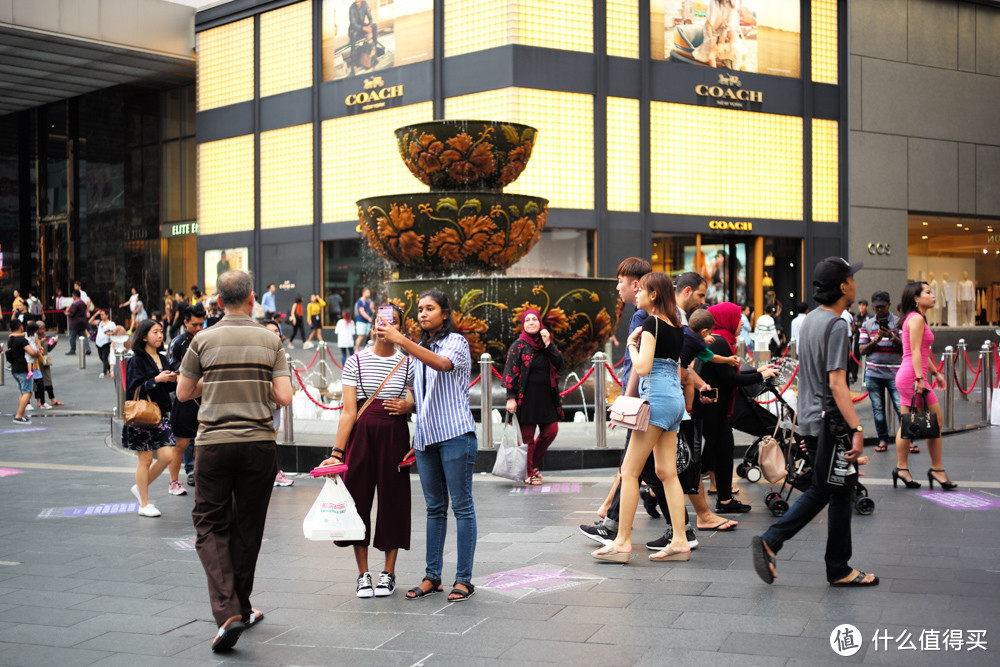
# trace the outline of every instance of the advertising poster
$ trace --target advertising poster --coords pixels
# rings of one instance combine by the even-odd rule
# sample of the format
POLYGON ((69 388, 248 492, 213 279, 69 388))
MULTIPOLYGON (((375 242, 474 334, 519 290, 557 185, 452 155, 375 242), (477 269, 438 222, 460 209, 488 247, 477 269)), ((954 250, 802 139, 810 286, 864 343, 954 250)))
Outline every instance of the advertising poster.
POLYGON ((695 271, 704 277, 707 283, 706 296, 706 305, 713 305, 726 301, 742 303, 747 299, 746 287, 746 245, 741 243, 733 245, 735 255, 730 262, 729 252, 730 244, 701 244, 699 253, 696 245, 684 246, 684 264, 683 271, 695 271), (728 295, 729 277, 730 271, 736 271, 736 294, 728 295))
POLYGON ((796 0, 651 0, 652 58, 703 67, 710 67, 798 78, 800 74, 799 50, 800 32, 800 3, 796 0))
POLYGON ((204 267, 205 275, 203 293, 214 296, 217 292, 217 279, 220 274, 228 270, 237 269, 248 271, 249 261, 248 263, 249 253, 247 247, 204 251, 204 267))
POLYGON ((322 41, 323 81, 330 81, 352 76, 361 76, 386 69, 431 59, 433 55, 433 0, 322 0, 322 41))

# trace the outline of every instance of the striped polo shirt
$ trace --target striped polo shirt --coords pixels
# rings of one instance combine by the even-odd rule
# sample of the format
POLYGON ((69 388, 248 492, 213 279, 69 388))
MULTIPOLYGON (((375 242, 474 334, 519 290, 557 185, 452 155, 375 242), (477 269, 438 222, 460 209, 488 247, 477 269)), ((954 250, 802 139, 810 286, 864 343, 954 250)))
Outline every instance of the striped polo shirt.
POLYGON ((198 334, 191 343, 180 367, 181 375, 193 380, 203 379, 201 406, 198 415, 199 426, 195 444, 199 446, 214 444, 275 442, 274 424, 269 399, 273 378, 290 375, 283 347, 278 336, 243 314, 227 314, 221 321, 198 334))
MULTIPOLYGON (((903 353, 902 340, 896 341, 889 337, 883 337, 867 356, 866 361, 866 373, 868 377, 887 380, 894 379, 901 364, 903 353)), ((879 330, 878 320, 873 317, 864 321, 859 330, 858 337, 859 346, 866 346, 870 344, 879 330)), ((889 330, 900 336, 898 320, 895 314, 889 313, 889 330)))
POLYGON ((414 391, 416 403, 416 423, 413 445, 416 450, 424 450, 427 445, 442 442, 476 430, 469 405, 469 386, 471 370, 471 358, 469 345, 465 338, 457 333, 451 333, 442 340, 432 343, 430 348, 435 354, 448 358, 453 364, 452 371, 438 372, 415 359, 414 370, 414 391))

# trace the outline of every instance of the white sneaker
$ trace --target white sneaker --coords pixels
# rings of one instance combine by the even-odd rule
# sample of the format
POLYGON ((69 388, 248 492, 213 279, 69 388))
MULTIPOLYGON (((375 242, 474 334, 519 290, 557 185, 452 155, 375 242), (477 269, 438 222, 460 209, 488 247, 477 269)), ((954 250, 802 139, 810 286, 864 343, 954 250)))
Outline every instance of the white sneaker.
POLYGON ((151 502, 145 506, 139 508, 138 513, 140 516, 152 518, 159 517, 161 516, 161 512, 155 507, 155 505, 151 502))
POLYGON ((137 485, 133 485, 130 489, 130 491, 132 494, 140 504, 141 506, 141 498, 137 485))
POLYGON ((34 410, 34 406, 29 403, 26 407, 26 411, 30 411, 34 410))
POLYGON ((175 480, 169 483, 168 494, 175 496, 187 495, 187 492, 182 483, 178 480, 175 480))
POLYGON ((312 349, 314 346, 314 344, 310 342, 308 342, 304 344, 302 349, 312 349))
POLYGON ((51 409, 52 407, 51 405, 47 403, 43 403, 40 407, 42 409, 51 409))
POLYGON ((101 378, 105 378, 106 376, 106 374, 102 372, 103 373, 100 373, 98 377, 101 378))

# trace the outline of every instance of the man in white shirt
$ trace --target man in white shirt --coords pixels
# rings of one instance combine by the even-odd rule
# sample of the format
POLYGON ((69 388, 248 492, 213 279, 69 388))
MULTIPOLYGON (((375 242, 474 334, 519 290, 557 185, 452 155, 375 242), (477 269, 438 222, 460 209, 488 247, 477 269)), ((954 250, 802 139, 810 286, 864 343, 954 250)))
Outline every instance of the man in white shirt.
POLYGON ((809 310, 808 304, 804 301, 797 304, 796 308, 798 315, 791 321, 791 339, 798 340, 800 328, 809 310))
POLYGON ((139 296, 136 289, 133 286, 129 300, 118 305, 119 309, 128 305, 130 314, 128 319, 127 328, 132 329, 135 325, 135 315, 139 300, 139 296))

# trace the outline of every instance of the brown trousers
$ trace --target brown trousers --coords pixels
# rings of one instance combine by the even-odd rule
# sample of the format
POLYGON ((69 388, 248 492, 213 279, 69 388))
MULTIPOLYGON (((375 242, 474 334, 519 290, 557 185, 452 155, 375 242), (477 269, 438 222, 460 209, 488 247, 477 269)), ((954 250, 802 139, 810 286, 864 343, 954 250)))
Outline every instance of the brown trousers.
POLYGON ((245 619, 251 614, 250 596, 270 498, 277 469, 275 442, 266 443, 198 445, 194 447, 196 481, 192 516, 197 535, 196 549, 206 574, 213 616, 220 627, 231 617, 238 615, 245 619))

